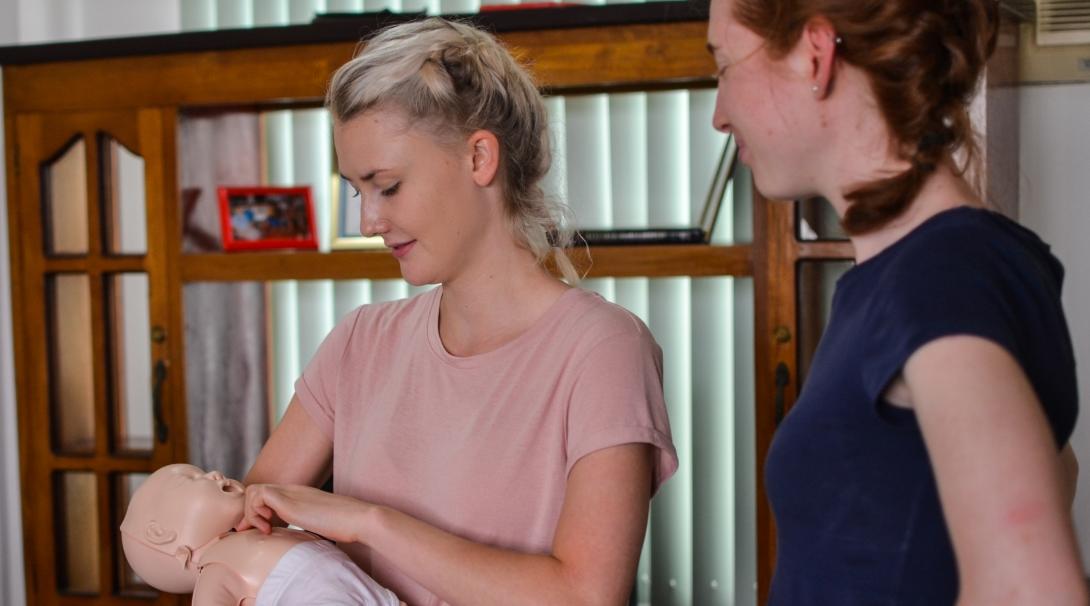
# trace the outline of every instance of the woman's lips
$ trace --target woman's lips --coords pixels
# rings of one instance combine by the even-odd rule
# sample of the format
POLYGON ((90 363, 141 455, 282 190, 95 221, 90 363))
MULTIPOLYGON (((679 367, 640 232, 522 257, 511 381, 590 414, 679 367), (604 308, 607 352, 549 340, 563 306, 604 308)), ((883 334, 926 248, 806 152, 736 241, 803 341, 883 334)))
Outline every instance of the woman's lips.
POLYGON ((748 148, 741 141, 736 139, 736 143, 738 148, 738 157, 740 161, 748 165, 749 156, 748 152, 748 148))
POLYGON ((399 259, 408 254, 413 247, 416 241, 412 240, 404 243, 392 245, 390 248, 394 257, 399 259))

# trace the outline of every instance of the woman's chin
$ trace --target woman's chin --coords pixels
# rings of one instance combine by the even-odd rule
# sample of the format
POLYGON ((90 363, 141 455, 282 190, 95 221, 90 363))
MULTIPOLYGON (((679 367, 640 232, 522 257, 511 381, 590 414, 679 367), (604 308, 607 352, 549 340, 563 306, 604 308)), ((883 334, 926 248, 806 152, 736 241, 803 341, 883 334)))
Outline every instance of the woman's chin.
POLYGON ((406 267, 402 267, 401 275, 403 280, 414 287, 419 287, 438 283, 438 281, 432 276, 421 274, 411 271, 406 271, 406 267))
POLYGON ((790 201, 807 199, 815 197, 819 195, 805 188, 795 185, 783 182, 782 180, 771 179, 756 170, 752 172, 755 189, 766 199, 771 200, 790 201))

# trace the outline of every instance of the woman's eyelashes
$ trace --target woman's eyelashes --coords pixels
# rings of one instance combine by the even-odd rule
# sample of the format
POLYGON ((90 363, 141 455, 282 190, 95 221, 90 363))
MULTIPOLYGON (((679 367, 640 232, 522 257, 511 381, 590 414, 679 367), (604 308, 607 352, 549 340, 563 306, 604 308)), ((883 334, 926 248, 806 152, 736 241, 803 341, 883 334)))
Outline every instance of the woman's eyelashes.
POLYGON ((345 178, 342 177, 345 186, 349 187, 351 190, 351 198, 355 198, 360 196, 360 190, 357 188, 349 181, 345 178))
MULTIPOLYGON (((400 186, 400 182, 380 191, 380 194, 385 197, 390 197, 394 195, 398 192, 400 186)), ((349 184, 349 186, 351 189, 351 197, 356 198, 360 196, 360 190, 349 184)))

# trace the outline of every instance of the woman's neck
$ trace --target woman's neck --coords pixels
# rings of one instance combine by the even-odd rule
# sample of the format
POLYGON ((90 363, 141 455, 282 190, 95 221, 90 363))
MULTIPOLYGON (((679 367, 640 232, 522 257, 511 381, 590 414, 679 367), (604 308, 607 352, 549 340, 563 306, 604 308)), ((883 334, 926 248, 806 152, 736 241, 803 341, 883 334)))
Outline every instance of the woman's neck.
MULTIPOLYGON (((919 193, 901 214, 880 228, 870 232, 850 237, 855 253, 855 261, 861 263, 873 257, 905 236, 931 217, 946 210, 962 206, 971 206, 982 207, 984 203, 965 179, 956 173, 949 163, 942 163, 925 182, 919 193)), ((841 219, 848 204, 842 197, 832 203, 841 219)))
POLYGON ((530 328, 569 287, 551 275, 539 265, 528 250, 517 248, 508 254, 491 256, 488 264, 462 274, 455 280, 444 284, 439 315, 439 334, 445 348, 453 355, 466 356, 484 353, 497 348, 530 328))

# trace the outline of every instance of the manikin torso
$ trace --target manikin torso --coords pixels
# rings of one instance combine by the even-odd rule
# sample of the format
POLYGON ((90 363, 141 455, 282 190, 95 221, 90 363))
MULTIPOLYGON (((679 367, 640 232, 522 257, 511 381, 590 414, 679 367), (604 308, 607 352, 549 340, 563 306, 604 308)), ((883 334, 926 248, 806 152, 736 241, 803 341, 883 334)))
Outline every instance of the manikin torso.
POLYGON ((317 536, 303 531, 284 528, 273 528, 270 534, 266 535, 255 529, 228 533, 204 549, 194 560, 199 570, 192 601, 193 606, 230 604, 250 606, 256 603, 256 597, 261 586, 284 554, 298 544, 321 539, 317 536))

